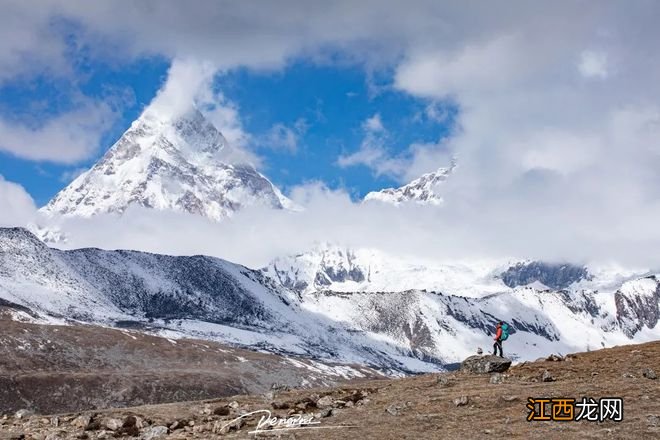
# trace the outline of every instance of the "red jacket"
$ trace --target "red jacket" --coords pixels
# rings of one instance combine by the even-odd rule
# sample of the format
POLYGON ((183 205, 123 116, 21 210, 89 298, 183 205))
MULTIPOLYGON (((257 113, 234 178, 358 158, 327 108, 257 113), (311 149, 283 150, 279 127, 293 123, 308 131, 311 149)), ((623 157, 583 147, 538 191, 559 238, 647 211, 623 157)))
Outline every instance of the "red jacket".
POLYGON ((502 335, 502 331, 501 326, 498 325, 497 328, 496 334, 494 338, 496 341, 500 339, 502 335))

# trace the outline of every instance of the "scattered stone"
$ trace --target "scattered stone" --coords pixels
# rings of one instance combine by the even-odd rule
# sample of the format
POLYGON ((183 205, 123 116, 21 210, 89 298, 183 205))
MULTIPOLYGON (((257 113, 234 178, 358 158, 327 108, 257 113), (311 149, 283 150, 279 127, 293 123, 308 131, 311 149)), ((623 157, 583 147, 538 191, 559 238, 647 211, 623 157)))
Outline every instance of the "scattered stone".
POLYGON ((297 402, 296 403, 295 407, 301 411, 305 411, 309 408, 316 408, 318 399, 313 399, 309 397, 305 397, 297 402))
POLYGON ((230 410, 229 406, 226 405, 222 405, 224 406, 217 407, 213 410, 213 414, 219 416, 225 416, 230 414, 230 410))
POLYGON ((215 422, 212 428, 212 433, 219 434, 223 435, 228 433, 233 430, 238 430, 242 427, 244 423, 244 419, 238 419, 231 422, 219 421, 215 422))
POLYGON ((360 400, 355 404, 358 406, 362 406, 367 404, 371 401, 369 400, 371 399, 365 398, 360 400))
POLYGON ((652 414, 648 414, 650 415, 647 415, 647 422, 649 426, 651 426, 655 427, 660 426, 660 416, 652 414))
POLYGON ((239 407, 239 405, 237 401, 231 401, 227 406, 233 409, 238 409, 239 407))
POLYGON ((599 373, 594 371, 594 372, 591 373, 591 376, 598 376, 599 374, 599 373))
POLYGON ((343 400, 335 400, 334 402, 334 406, 339 407, 345 407, 347 402, 343 400))
POLYGON ((275 394, 271 391, 264 393, 264 398, 269 401, 272 401, 274 398, 275 394))
POLYGON ((128 436, 135 437, 139 436, 140 432, 140 431, 137 426, 134 426, 130 427, 123 427, 118 431, 117 432, 118 435, 123 436, 128 436))
POLYGON ((634 375, 628 372, 624 373, 622 375, 623 378, 629 378, 634 379, 635 377, 634 375))
POLYGON ((166 426, 154 426, 147 429, 142 436, 143 440, 153 440, 161 438, 167 435, 170 432, 166 426))
POLYGON ((136 416, 132 415, 127 415, 129 416, 125 417, 122 425, 123 428, 136 427, 140 430, 143 426, 142 419, 136 416))
POLYGON ((19 419, 23 419, 31 416, 34 415, 34 411, 27 409, 22 409, 15 412, 15 418, 19 419))
POLYGON ((350 400, 345 403, 344 407, 349 408, 354 406, 355 405, 353 401, 350 400))
POLYGON ((563 361, 564 359, 560 356, 556 354, 552 354, 545 359, 546 361, 555 362, 563 361))
POLYGON ((272 402, 271 405, 273 408, 274 409, 288 409, 290 408, 290 404, 287 402, 272 402))
POLYGON ((493 384, 500 384, 504 382, 504 377, 502 374, 498 373, 494 373, 490 378, 490 383, 493 384))
POLYGON ((116 431, 120 429, 123 425, 123 421, 119 419, 113 418, 102 419, 104 420, 101 423, 102 427, 104 427, 111 431, 116 431))
POLYGON ((290 389, 289 385, 277 383, 273 383, 271 387, 271 390, 278 391, 289 391, 290 389))
POLYGON ((50 419, 50 424, 55 427, 59 427, 60 422, 59 418, 55 416, 50 419))
POLYGON ((193 427, 192 432, 196 434, 199 434, 205 432, 210 431, 213 429, 209 424, 206 424, 202 425, 197 425, 193 427))
POLYGON ((322 408, 329 407, 333 405, 333 400, 331 396, 325 396, 320 398, 319 398, 316 403, 317 407, 322 408))
POLYGON ((86 431, 98 431, 102 429, 101 422, 97 420, 92 419, 84 429, 86 431))
POLYGON ((316 418, 325 418, 329 417, 332 413, 332 410, 329 408, 324 408, 326 409, 322 409, 320 412, 316 413, 316 418))
POLYGON ((556 380, 548 370, 544 370, 544 371, 541 377, 542 382, 553 382, 556 380))
POLYGON ((100 439, 98 440, 105 439, 114 438, 114 434, 112 431, 100 430, 96 435, 96 439, 100 439))
POLYGON ((654 370, 650 368, 647 368, 643 370, 642 374, 645 378, 653 380, 657 380, 657 376, 654 370))
POLYGON ((436 381, 437 384, 444 387, 444 386, 448 386, 450 385, 450 381, 448 377, 445 375, 438 375, 436 381))
POLYGON ((506 402, 511 402, 520 400, 518 396, 513 395, 511 396, 501 396, 501 399, 506 402))
MULTIPOLYGON (((389 405, 386 409, 386 412, 394 416, 398 416, 401 412, 403 410, 412 405, 409 401, 405 403, 397 403, 389 405)), ((333 414, 334 416, 334 412, 333 410, 333 414)))
POLYGON ((510 359, 502 357, 490 355, 484 356, 471 356, 464 360, 461 365, 461 370, 469 373, 482 374, 497 372, 504 372, 510 367, 512 362, 510 359))
POLYGON ((91 416, 89 415, 84 415, 84 414, 75 418, 71 423, 71 425, 77 428, 85 428, 90 424, 91 420, 91 416))
POLYGON ((469 402, 469 400, 468 396, 461 396, 453 400, 454 405, 458 407, 462 406, 466 406, 469 402))

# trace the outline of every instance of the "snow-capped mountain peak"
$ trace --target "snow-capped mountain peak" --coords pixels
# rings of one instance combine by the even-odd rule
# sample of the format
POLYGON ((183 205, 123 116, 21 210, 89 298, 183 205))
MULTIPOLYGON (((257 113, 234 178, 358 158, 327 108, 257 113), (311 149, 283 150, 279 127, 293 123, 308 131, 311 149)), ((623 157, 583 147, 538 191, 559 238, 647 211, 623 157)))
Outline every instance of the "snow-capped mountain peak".
POLYGON ((414 202, 422 204, 439 205, 443 203, 443 198, 437 191, 439 186, 450 176, 456 167, 456 163, 453 160, 450 167, 443 167, 433 172, 427 173, 405 185, 398 188, 388 188, 378 191, 370 192, 365 196, 364 201, 378 201, 397 205, 407 202, 414 202))
POLYGON ((290 208, 292 204, 270 181, 245 161, 241 150, 231 146, 211 122, 194 106, 175 115, 160 113, 149 107, 143 113, 95 165, 72 182, 42 209, 46 214, 88 217, 101 213, 122 213, 131 205, 203 215, 214 220, 225 218, 247 205, 263 205, 277 209, 290 208))

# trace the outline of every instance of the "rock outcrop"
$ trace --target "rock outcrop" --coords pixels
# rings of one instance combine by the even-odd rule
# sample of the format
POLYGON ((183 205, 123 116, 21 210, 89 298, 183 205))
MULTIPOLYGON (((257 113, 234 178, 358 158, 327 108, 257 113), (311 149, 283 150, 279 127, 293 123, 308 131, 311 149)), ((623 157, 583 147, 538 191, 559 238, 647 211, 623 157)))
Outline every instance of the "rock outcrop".
POLYGON ((461 371, 477 374, 500 373, 505 372, 510 367, 512 362, 511 359, 490 355, 482 356, 474 355, 476 356, 471 356, 464 360, 461 365, 461 371))

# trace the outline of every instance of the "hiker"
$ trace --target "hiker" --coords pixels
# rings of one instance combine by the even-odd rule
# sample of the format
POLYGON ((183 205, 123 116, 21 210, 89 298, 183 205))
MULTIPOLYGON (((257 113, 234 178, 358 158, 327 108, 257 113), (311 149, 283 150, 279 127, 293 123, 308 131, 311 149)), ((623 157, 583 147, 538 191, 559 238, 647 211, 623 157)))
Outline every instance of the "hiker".
POLYGON ((499 348, 500 357, 503 357, 502 342, 508 338, 508 325, 500 321, 497 325, 496 329, 496 333, 494 339, 495 341, 493 345, 494 348, 493 355, 497 357, 497 352, 499 348))

